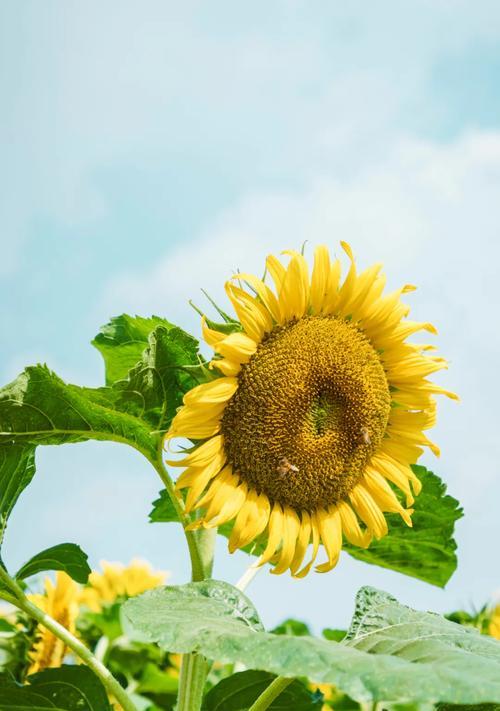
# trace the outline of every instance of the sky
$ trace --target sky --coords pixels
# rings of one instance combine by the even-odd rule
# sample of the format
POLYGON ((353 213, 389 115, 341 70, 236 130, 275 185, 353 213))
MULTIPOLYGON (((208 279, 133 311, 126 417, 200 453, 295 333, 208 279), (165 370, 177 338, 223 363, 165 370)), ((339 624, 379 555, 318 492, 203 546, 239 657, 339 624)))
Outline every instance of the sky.
MULTIPOLYGON (((464 507, 466 516, 457 526, 459 567, 445 590, 343 557, 335 571, 298 581, 261 572, 248 590, 269 627, 290 616, 307 620, 315 630, 348 625, 356 589, 366 584, 387 590, 408 605, 440 611, 481 605, 500 589, 498 557, 500 486, 498 420, 500 338, 498 322, 497 264, 500 258, 500 5, 494 0, 423 0, 364 2, 199 2, 139 1, 7 0, 0 4, 0 380, 8 384, 28 363, 45 362, 67 381, 99 387, 103 382, 103 363, 89 342, 109 317, 123 312, 161 315, 199 336, 199 322, 187 299, 202 303, 201 287, 224 303, 223 281, 237 269, 261 273, 267 253, 324 243, 338 255, 340 239, 350 242, 361 266, 383 261, 390 288, 412 282, 419 289, 408 297, 414 319, 434 322, 439 330, 436 344, 451 366, 438 380, 461 395, 461 403, 441 402, 434 437, 442 449, 440 460, 426 454, 421 461, 439 474, 464 507)), ((170 572, 172 583, 186 582, 189 573, 183 536, 173 525, 148 524, 147 516, 161 486, 157 476, 135 451, 108 442, 38 448, 36 477, 16 506, 6 537, 4 559, 13 569, 39 550, 67 539, 81 544, 95 567, 100 559, 124 561, 139 556, 170 572)), ((235 582, 251 562, 245 554, 229 555, 220 539, 214 576, 235 582)))

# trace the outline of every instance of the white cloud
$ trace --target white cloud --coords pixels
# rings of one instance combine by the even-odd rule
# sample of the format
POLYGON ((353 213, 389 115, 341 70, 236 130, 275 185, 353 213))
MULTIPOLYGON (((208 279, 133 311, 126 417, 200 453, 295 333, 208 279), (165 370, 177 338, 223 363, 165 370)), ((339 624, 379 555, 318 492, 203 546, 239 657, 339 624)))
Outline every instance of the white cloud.
MULTIPOLYGON (((346 179, 333 175, 318 177, 304 190, 257 191, 244 195, 220 215, 190 242, 175 248, 159 258, 156 265, 143 273, 131 272, 113 277, 109 282, 103 306, 109 311, 124 309, 179 314, 179 303, 195 296, 201 287, 222 295, 222 284, 233 270, 261 270, 264 256, 270 251, 300 246, 305 240, 314 243, 326 242, 335 248, 340 239, 350 241, 363 261, 382 259, 391 273, 398 272, 406 282, 415 271, 427 280, 441 276, 451 263, 457 268, 485 267, 480 247, 497 250, 496 230, 500 209, 497 198, 500 185, 500 133, 472 133, 446 146, 408 138, 397 141, 385 159, 346 179)), ((488 287, 479 280, 477 285, 481 292, 488 287)))
POLYGON ((347 173, 359 162, 385 151, 388 137, 414 113, 424 116, 436 108, 429 99, 429 80, 437 58, 475 43, 498 39, 498 4, 484 1, 471 10, 468 2, 420 1, 400 6, 392 2, 320 5, 312 11, 309 3, 245 6, 221 1, 209 10, 200 2, 178 4, 152 1, 140 8, 135 2, 110 3, 103 9, 99 3, 28 3, 0 9, 0 60, 12 69, 0 79, 4 106, 2 114, 3 161, 0 168, 1 202, 3 218, 1 272, 14 271, 20 245, 39 219, 53 220, 70 232, 74 225, 104 219, 111 208, 101 173, 123 161, 128 167, 157 165, 158 155, 164 160, 221 161, 236 183, 251 170, 258 178, 309 179, 333 160, 347 173))

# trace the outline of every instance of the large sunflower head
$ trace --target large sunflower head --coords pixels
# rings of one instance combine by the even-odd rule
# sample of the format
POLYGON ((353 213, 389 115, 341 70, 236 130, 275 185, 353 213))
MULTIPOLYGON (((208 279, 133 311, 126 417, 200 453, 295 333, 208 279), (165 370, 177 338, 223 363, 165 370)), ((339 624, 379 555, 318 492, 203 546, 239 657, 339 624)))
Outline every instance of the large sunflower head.
POLYGON ((202 322, 204 338, 216 353, 210 365, 218 377, 189 391, 166 437, 187 437, 197 444, 182 461, 169 461, 170 465, 187 467, 176 483, 178 489, 188 488, 186 508, 204 511, 194 526, 214 527, 235 519, 228 546, 231 552, 261 537, 267 543, 259 563, 272 562, 274 574, 289 570, 298 578, 308 573, 322 544, 327 560, 315 568, 322 573, 334 568, 338 560, 343 538, 362 548, 388 533, 384 512, 397 513, 411 526, 411 506, 421 486, 411 468, 427 445, 437 455, 439 450, 423 433, 435 423, 435 393, 456 396, 426 379, 432 373, 447 366, 445 360, 432 354, 433 346, 408 343, 405 339, 420 330, 436 333, 433 325, 406 320, 409 309, 399 298, 415 288, 409 285, 384 296, 385 281, 379 263, 358 274, 350 246, 341 243, 351 263, 343 281, 339 260, 331 261, 327 247, 317 247, 311 275, 303 254, 286 252, 287 266, 274 256, 267 257, 266 270, 275 287, 250 274, 239 274, 225 286, 242 328, 228 335, 202 322))

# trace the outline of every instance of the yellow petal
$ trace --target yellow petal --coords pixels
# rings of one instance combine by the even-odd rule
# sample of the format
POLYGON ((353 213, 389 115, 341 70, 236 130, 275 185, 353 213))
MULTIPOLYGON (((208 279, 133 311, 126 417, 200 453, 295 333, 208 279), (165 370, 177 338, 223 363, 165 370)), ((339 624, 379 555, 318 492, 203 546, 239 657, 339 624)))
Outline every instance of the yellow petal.
POLYGON ((256 537, 262 533, 268 524, 270 513, 270 504, 268 498, 263 494, 258 495, 254 490, 250 489, 248 493, 246 502, 238 514, 229 540, 229 549, 232 554, 237 548, 242 548, 252 542, 256 537))
POLYGON ((300 527, 300 521, 296 512, 291 507, 285 506, 284 511, 283 544, 278 559, 278 563, 270 572, 274 574, 281 574, 289 568, 294 556, 300 527))
POLYGON ((290 565, 290 568, 292 575, 296 574, 302 563, 309 545, 311 534, 311 521, 309 513, 306 511, 302 511, 299 534, 297 539, 295 553, 292 561, 290 565))
POLYGON ((207 439, 218 433, 220 429, 220 418, 216 420, 213 420, 207 423, 193 424, 188 421, 183 421, 170 431, 169 436, 176 437, 184 437, 195 440, 200 439, 207 439))
POLYGON ((335 567, 338 561, 342 544, 342 530, 340 516, 338 509, 331 506, 328 510, 319 510, 318 517, 321 539, 324 547, 328 556, 328 561, 316 567, 316 571, 321 573, 327 572, 335 567))
POLYGON ((196 507, 198 500, 211 480, 218 475, 221 469, 217 462, 200 471, 199 474, 190 486, 187 497, 186 496, 185 509, 188 514, 196 507))
POLYGON ((314 265, 311 280, 311 293, 310 297, 313 313, 320 314, 323 308, 328 292, 330 277, 330 261, 329 252, 326 246, 322 245, 316 248, 314 258, 314 265))
POLYGON ((382 511, 397 513, 400 515, 408 526, 412 526, 410 511, 405 510, 401 505, 395 494, 382 476, 375 471, 371 470, 366 470, 362 481, 373 498, 382 511))
POLYGON ((218 433, 220 429, 220 418, 225 404, 212 408, 208 408, 205 414, 187 407, 182 408, 178 414, 173 419, 169 433, 169 437, 185 437, 191 439, 206 439, 218 433))
POLYGON ((175 467, 198 466, 203 466, 209 463, 219 452, 223 450, 223 439, 221 434, 213 437, 199 446, 193 451, 186 455, 183 460, 166 460, 166 463, 175 467))
POLYGON ((261 566, 270 561, 275 554, 283 538, 284 524, 284 515, 283 510, 280 504, 275 503, 272 509, 269 520, 269 532, 267 545, 260 559, 258 560, 257 565, 261 566))
POLYGON ((238 380, 234 377, 224 377, 196 386, 184 395, 183 401, 185 405, 204 404, 209 404, 224 403, 232 397, 238 386, 238 380))
POLYGON ((347 540, 352 544, 363 548, 367 548, 371 541, 372 537, 368 530, 362 531, 356 516, 350 505, 345 502, 340 502, 338 505, 338 509, 341 521, 342 531, 347 540))
POLYGON ((214 496, 210 504, 204 517, 204 527, 209 528, 216 527, 234 518, 241 509, 245 501, 247 494, 247 487, 245 483, 239 485, 239 477, 233 475, 232 480, 219 490, 218 496, 214 496))
POLYGON ((203 337, 205 341, 209 346, 214 347, 228 335, 209 328, 206 322, 206 318, 202 316, 202 331, 203 337))
POLYGON ((279 303, 275 295, 267 285, 255 276, 247 273, 242 273, 232 278, 238 278, 247 283, 250 287, 254 289, 260 299, 274 321, 281 324, 281 313, 279 303))
POLYGON ((311 531, 312 537, 312 551, 311 558, 309 561, 298 573, 294 573, 294 577, 298 578, 302 578, 306 576, 309 572, 316 559, 318 553, 320 541, 320 534, 319 529, 318 518, 316 512, 310 516, 311 531))
POLYGON ((253 297, 244 291, 228 282, 226 285, 226 291, 234 307, 238 317, 246 333, 249 337, 257 342, 261 341, 264 335, 272 329, 273 323, 270 315, 266 308, 253 297))
POLYGON ((352 315, 354 320, 358 320, 359 316, 358 311, 362 311, 363 306, 366 299, 371 293, 372 289, 378 285, 377 291, 383 284, 383 279, 377 282, 378 274, 382 267, 382 264, 375 264, 359 275, 354 283, 349 298, 342 304, 342 313, 345 315, 352 315))
POLYGON ((339 312, 344 313, 345 306, 349 301, 352 295, 357 280, 356 269, 353 253, 349 245, 345 242, 341 242, 341 245, 349 258, 350 262, 350 266, 348 274, 339 291, 339 296, 337 306, 339 312))
POLYGON ((414 502, 414 498, 409 484, 409 480, 411 471, 409 465, 400 464, 387 455, 376 456, 372 458, 370 467, 367 467, 367 472, 372 467, 395 485, 405 494, 407 506, 411 506, 414 502))
POLYGON ((226 337, 215 346, 216 351, 222 355, 222 356, 238 363, 246 363, 255 352, 257 348, 257 343, 246 335, 242 333, 232 333, 226 337))
POLYGON ((294 252, 287 252, 292 255, 287 269, 282 282, 279 298, 282 314, 285 320, 289 320, 295 318, 301 318, 307 311, 309 300, 309 281, 307 263, 304 257, 298 253, 294 252))
POLYGON ((226 485, 232 480, 232 467, 228 463, 215 479, 214 479, 209 488, 202 498, 197 502, 196 508, 206 507, 213 499, 217 495, 223 492, 227 493, 226 485))
POLYGON ((358 515, 372 533, 375 538, 379 539, 386 535, 388 530, 386 520, 381 510, 365 487, 359 482, 351 492, 349 496, 352 505, 358 515))
POLYGON ((209 463, 202 466, 195 467, 193 466, 187 468, 180 476, 177 480, 175 486, 176 490, 180 490, 189 486, 192 486, 199 476, 202 471, 209 471, 209 479, 216 474, 223 468, 225 461, 225 453, 220 450, 209 463))
POLYGON ((220 359, 215 359, 210 362, 209 367, 211 370, 214 368, 218 369, 222 374, 228 377, 232 377, 237 375, 241 369, 241 363, 233 361, 229 359, 222 358, 220 359))
POLYGON ((266 271, 268 271, 272 278, 274 283, 276 292, 278 296, 278 301, 281 291, 286 271, 283 265, 275 255, 269 255, 266 260, 266 271))

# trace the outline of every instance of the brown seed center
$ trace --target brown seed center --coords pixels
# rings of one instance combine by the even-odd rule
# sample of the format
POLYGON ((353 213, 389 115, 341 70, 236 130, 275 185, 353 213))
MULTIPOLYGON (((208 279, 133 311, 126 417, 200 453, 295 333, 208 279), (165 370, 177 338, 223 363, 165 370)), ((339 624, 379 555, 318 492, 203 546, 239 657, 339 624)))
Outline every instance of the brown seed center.
POLYGON ((275 501, 300 509, 313 510, 318 507, 336 503, 345 497, 358 481, 367 463, 383 438, 389 417, 391 397, 385 373, 377 353, 363 333, 350 322, 333 317, 314 316, 304 318, 282 327, 276 327, 259 346, 255 354, 240 372, 238 389, 225 408, 222 420, 222 431, 227 458, 243 480, 275 501))

